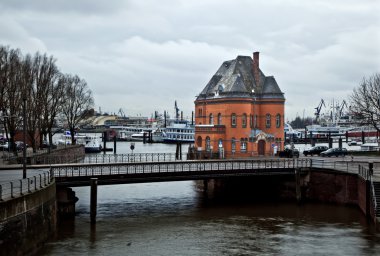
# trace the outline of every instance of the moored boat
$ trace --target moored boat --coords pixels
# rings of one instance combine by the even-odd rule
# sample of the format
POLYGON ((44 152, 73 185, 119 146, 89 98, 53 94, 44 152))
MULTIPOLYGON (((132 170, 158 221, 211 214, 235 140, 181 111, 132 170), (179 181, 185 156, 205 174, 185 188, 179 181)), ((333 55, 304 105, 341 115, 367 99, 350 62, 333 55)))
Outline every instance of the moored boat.
POLYGON ((193 125, 189 124, 189 122, 184 120, 179 120, 174 122, 171 126, 166 127, 164 131, 165 135, 163 139, 164 143, 175 143, 179 142, 184 143, 194 143, 194 137, 195 129, 193 125))

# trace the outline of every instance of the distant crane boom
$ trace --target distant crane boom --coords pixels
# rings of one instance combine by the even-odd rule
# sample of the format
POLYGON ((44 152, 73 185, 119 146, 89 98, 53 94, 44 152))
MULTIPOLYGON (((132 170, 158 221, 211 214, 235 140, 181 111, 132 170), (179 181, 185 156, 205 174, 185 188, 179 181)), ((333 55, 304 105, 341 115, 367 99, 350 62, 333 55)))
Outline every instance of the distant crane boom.
POLYGON ((323 99, 322 98, 319 104, 315 109, 316 109, 315 116, 316 116, 316 120, 317 122, 319 121, 320 113, 322 106, 325 106, 325 103, 323 99))

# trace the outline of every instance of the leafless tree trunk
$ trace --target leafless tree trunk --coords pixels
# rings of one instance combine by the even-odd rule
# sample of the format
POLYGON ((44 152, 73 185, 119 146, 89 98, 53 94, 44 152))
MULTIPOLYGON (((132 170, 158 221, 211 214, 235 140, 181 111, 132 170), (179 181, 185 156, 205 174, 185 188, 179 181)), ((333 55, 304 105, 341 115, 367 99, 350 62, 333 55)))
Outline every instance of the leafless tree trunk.
POLYGON ((365 77, 359 86, 353 90, 353 93, 350 98, 351 102, 351 110, 359 116, 363 122, 363 124, 367 124, 371 125, 378 131, 380 131, 380 74, 376 74, 366 79, 365 77))
POLYGON ((22 81, 22 57, 20 51, 11 49, 8 52, 4 69, 4 79, 3 81, 5 86, 3 103, 4 103, 3 113, 7 118, 5 119, 6 123, 6 126, 10 136, 9 140, 12 151, 17 155, 17 151, 15 145, 15 137, 17 129, 20 125, 22 120, 21 118, 22 114, 22 87, 21 89, 22 81))
POLYGON ((74 139, 76 128, 79 128, 79 124, 85 120, 90 110, 93 106, 94 101, 93 99, 91 90, 88 87, 86 82, 77 76, 65 75, 65 97, 62 106, 62 112, 66 119, 67 124, 70 131, 71 135, 72 144, 76 144, 75 137, 74 139))
MULTIPOLYGON (((33 78, 34 76, 33 84, 31 92, 34 103, 33 109, 33 113, 31 113, 31 121, 36 120, 30 127, 30 135, 34 134, 38 134, 39 140, 39 145, 42 145, 43 137, 47 134, 52 110, 53 113, 57 111, 55 111, 50 108, 50 103, 52 96, 56 96, 56 92, 54 92, 54 85, 56 82, 59 75, 59 71, 55 64, 55 61, 53 57, 47 57, 46 54, 42 55, 36 53, 33 59, 33 78)), ((55 117, 53 115, 53 120, 55 117)), ((35 150, 35 146, 33 149, 35 150)))
POLYGON ((51 82, 49 86, 49 90, 50 92, 47 99, 43 113, 44 127, 42 130, 46 129, 49 139, 49 151, 53 141, 53 134, 52 130, 55 123, 56 118, 61 109, 63 101, 64 95, 64 76, 58 72, 55 78, 51 82))

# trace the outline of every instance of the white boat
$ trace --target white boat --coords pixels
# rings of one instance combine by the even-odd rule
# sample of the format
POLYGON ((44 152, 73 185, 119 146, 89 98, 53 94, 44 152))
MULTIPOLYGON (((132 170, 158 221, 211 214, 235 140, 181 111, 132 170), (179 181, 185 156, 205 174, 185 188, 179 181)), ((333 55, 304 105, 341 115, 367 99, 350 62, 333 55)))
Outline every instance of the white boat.
POLYGON ((365 143, 361 145, 361 151, 379 151, 379 143, 365 143))
POLYGON ((286 123, 285 122, 284 131, 284 132, 286 136, 286 138, 301 138, 302 134, 300 131, 294 130, 290 124, 286 123))
POLYGON ((163 141, 166 143, 175 143, 179 142, 188 143, 194 143, 194 139, 195 129, 193 125, 190 125, 188 121, 180 120, 174 122, 171 126, 166 127, 164 130, 165 135, 163 141))
MULTIPOLYGON (((85 151, 87 153, 97 153, 101 152, 102 148, 100 140, 100 138, 96 136, 90 135, 85 135, 75 134, 74 137, 76 141, 76 144, 79 144, 84 145, 85 151)), ((71 145, 71 135, 70 131, 66 131, 57 142, 59 144, 71 145)))
POLYGON ((311 133, 313 137, 326 137, 330 135, 333 136, 344 136, 348 130, 353 129, 351 128, 347 128, 334 125, 330 126, 312 125, 308 125, 307 127, 306 125, 307 136, 310 136, 310 132, 311 133))
POLYGON ((151 133, 152 141, 153 142, 163 142, 165 134, 162 130, 158 128, 158 129, 155 130, 149 129, 144 130, 138 133, 135 133, 130 136, 130 140, 135 141, 143 141, 145 136, 146 140, 149 140, 149 136, 151 133))
POLYGON ((117 135, 116 135, 118 140, 123 141, 137 140, 135 139, 139 137, 138 134, 148 130, 152 128, 145 127, 129 126, 110 126, 110 129, 112 129, 116 131, 117 135), (135 138, 131 138, 133 134, 135 138))
MULTIPOLYGON (((85 153, 97 153, 101 152, 102 148, 101 143, 98 137, 94 136, 84 136, 82 145, 83 143, 85 148, 85 153)), ((78 139, 78 143, 80 143, 79 141, 78 139)))

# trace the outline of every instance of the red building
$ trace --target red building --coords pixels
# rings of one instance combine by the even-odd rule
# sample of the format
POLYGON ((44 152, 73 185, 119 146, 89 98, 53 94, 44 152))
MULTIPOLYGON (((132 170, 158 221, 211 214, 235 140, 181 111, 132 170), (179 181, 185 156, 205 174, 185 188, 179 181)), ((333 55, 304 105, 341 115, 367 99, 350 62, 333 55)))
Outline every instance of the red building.
POLYGON ((224 62, 195 100, 195 142, 196 150, 206 156, 213 154, 222 157, 244 157, 262 155, 272 155, 274 151, 283 149, 284 137, 284 106, 285 100, 284 95, 273 76, 265 76, 259 67, 259 52, 253 52, 253 59, 249 56, 239 56, 235 59, 224 62))

